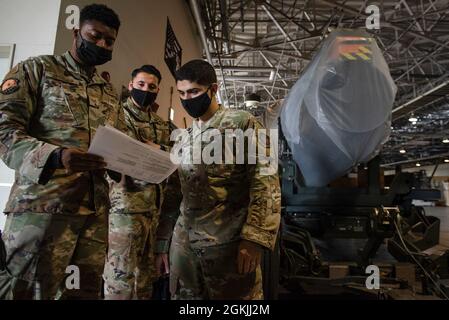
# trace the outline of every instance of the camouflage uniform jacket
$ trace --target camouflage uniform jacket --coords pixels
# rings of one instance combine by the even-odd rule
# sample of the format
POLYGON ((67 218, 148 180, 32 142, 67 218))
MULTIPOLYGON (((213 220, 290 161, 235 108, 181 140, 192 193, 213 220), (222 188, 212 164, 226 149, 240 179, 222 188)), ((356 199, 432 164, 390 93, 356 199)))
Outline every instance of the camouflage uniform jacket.
POLYGON ((14 183, 5 212, 21 213, 25 212, 88 215, 94 213, 100 214, 108 212, 110 205, 108 196, 109 188, 104 170, 71 174, 65 169, 49 170, 46 166, 47 161, 54 150, 61 148, 76 148, 87 151, 97 128, 101 125, 109 125, 124 130, 124 116, 113 88, 94 72, 91 77, 83 70, 67 51, 64 55, 48 56, 41 56, 29 59, 19 64, 9 72, 3 84, 13 83, 12 87, 4 85, 0 94, 0 156, 7 166, 16 171, 14 183))
MULTIPOLYGON (((111 213, 147 213, 158 214, 163 199, 163 184, 159 185, 152 184, 139 180, 128 177, 120 183, 111 182, 111 202, 112 204, 111 213)), ((170 144, 170 132, 169 125, 163 119, 153 112, 147 112, 140 109, 134 104, 131 98, 128 98, 123 104, 126 123, 128 131, 128 135, 142 142, 151 141, 168 149, 170 144)))
MULTIPOLYGON (((244 239, 257 243, 270 249, 274 248, 280 221, 280 189, 277 168, 269 175, 263 175, 260 171, 269 165, 263 164, 258 160, 251 163, 248 159, 248 147, 245 148, 245 163, 236 165, 236 152, 232 153, 233 164, 218 164, 214 163, 206 165, 203 160, 199 165, 195 160, 188 164, 185 157, 195 157, 193 149, 198 145, 195 141, 199 132, 207 136, 208 132, 216 132, 211 135, 219 133, 224 143, 225 130, 239 129, 244 132, 248 129, 258 132, 262 127, 252 115, 245 111, 236 111, 220 108, 208 122, 202 123, 195 121, 193 127, 185 134, 178 138, 173 150, 175 154, 181 150, 182 163, 178 170, 183 198, 180 208, 180 216, 177 223, 179 227, 187 229, 190 245, 194 248, 200 248, 228 243, 244 239)), ((212 144, 210 139, 203 136, 200 145, 203 154, 212 144)), ((227 144, 223 143, 219 148, 225 148, 227 144)), ((267 138, 267 149, 269 149, 269 142, 267 138)))

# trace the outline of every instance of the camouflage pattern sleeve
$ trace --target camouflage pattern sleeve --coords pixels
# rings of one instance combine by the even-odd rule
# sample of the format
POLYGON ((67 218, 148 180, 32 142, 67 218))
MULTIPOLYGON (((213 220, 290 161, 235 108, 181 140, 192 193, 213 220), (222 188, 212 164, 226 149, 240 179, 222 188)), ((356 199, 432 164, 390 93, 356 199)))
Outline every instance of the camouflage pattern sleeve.
POLYGON ((9 168, 13 169, 21 176, 35 183, 39 183, 43 184, 42 178, 45 166, 50 155, 59 147, 34 138, 29 132, 29 128, 38 103, 40 81, 43 71, 43 66, 35 60, 29 59, 13 68, 7 75, 0 88, 0 154, 1 158, 9 168))
POLYGON ((120 103, 118 103, 117 107, 117 111, 115 114, 116 119, 114 119, 114 127, 124 133, 128 134, 128 128, 126 124, 125 116, 125 112, 123 110, 122 104, 120 103))
MULTIPOLYGON (((241 238, 250 241, 257 243, 272 250, 274 249, 280 223, 281 201, 281 195, 279 179, 277 171, 277 167, 272 170, 267 170, 271 167, 269 163, 263 164, 257 154, 256 165, 247 164, 247 172, 250 183, 250 200, 247 219, 243 226, 241 233, 241 238)), ((259 130, 264 128, 256 119, 251 117, 246 129, 253 129, 258 137, 259 130)), ((266 135, 266 141, 267 155, 270 155, 270 144, 269 137, 266 135)))
MULTIPOLYGON (((122 132, 128 135, 130 135, 129 134, 123 107, 121 102, 117 101, 117 110, 111 113, 111 117, 108 121, 113 127, 122 132)), ((110 170, 106 170, 107 174, 107 178, 109 182, 109 184, 111 184, 111 180, 115 181, 116 183, 120 182, 122 178, 122 174, 121 173, 110 170)), ((112 86, 108 85, 108 90, 109 90, 115 94, 115 91, 112 86)))
POLYGON ((164 191, 164 198, 159 219, 159 222, 156 234, 156 239, 155 254, 168 253, 173 230, 180 213, 180 206, 182 199, 182 195, 179 177, 177 171, 169 177, 167 185, 164 191))

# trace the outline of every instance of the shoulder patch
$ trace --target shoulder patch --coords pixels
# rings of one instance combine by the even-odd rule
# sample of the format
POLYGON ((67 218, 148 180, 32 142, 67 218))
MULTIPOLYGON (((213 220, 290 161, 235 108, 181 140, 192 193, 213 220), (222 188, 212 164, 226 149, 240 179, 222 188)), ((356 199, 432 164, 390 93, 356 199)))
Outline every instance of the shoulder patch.
POLYGON ((19 90, 20 88, 20 80, 19 80, 16 78, 8 78, 1 84, 0 89, 0 93, 4 95, 9 95, 19 90))

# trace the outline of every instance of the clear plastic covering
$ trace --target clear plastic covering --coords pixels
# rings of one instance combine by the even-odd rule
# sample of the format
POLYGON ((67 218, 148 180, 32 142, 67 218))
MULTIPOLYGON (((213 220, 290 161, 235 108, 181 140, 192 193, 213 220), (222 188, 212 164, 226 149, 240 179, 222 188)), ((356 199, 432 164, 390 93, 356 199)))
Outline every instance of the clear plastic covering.
POLYGON ((294 159, 299 165, 307 186, 323 186, 346 173, 359 163, 366 162, 378 154, 382 145, 386 142, 390 133, 392 109, 397 90, 381 51, 374 38, 362 30, 337 29, 324 40, 321 48, 306 69, 285 100, 281 116, 283 133, 293 152, 294 159))

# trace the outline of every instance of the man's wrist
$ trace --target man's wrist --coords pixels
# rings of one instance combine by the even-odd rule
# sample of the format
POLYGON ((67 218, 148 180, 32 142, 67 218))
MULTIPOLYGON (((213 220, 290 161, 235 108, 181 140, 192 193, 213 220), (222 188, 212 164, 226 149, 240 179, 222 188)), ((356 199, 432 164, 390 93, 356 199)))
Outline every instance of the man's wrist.
POLYGON ((59 169, 63 169, 64 167, 62 163, 62 152, 65 148, 59 148, 52 151, 52 152, 47 159, 47 160, 43 169, 40 177, 38 183, 42 185, 46 185, 52 177, 56 170, 59 169))
POLYGON ((48 160, 48 164, 49 168, 56 169, 63 169, 64 167, 63 163, 62 162, 62 154, 65 149, 66 148, 59 148, 55 150, 54 150, 50 156, 48 160))

